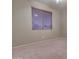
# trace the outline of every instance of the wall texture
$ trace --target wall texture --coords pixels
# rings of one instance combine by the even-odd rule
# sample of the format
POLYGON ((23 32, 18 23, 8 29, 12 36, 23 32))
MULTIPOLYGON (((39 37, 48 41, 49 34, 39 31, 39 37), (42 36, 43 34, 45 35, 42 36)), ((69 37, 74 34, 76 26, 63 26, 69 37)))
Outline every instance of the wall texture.
POLYGON ((62 37, 66 37, 67 35, 67 10, 66 9, 59 12, 62 14, 60 14, 61 16, 60 15, 61 19, 61 35, 62 37))
MULTIPOLYGON (((48 39, 56 37, 60 37, 61 35, 61 30, 62 32, 61 27, 61 20, 63 19, 60 18, 60 14, 58 10, 53 9, 50 7, 46 5, 41 3, 35 2, 28 0, 30 1, 26 0, 12 0, 13 2, 12 1, 13 4, 12 9, 13 7, 12 12, 12 32, 13 30, 12 34, 12 38, 13 46, 16 46, 28 43, 40 40, 48 39), (52 28, 54 29, 50 30, 32 30, 32 15, 31 8, 33 5, 34 7, 48 11, 52 11, 53 15, 52 16, 52 28)), ((64 20, 62 24, 66 24, 64 22, 64 20)), ((64 28, 63 28, 64 30, 66 29, 64 28)))

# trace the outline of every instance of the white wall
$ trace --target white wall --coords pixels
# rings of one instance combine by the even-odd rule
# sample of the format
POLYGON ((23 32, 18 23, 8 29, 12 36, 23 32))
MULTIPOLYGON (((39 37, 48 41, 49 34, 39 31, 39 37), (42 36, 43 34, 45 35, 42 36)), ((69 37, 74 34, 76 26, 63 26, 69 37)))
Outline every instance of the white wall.
POLYGON ((61 36, 61 28, 60 23, 61 23, 60 19, 61 21, 60 17, 60 13, 56 10, 49 7, 48 6, 41 3, 29 1, 27 0, 11 0, 13 1, 13 5, 12 9, 13 7, 12 11, 13 9, 12 23, 13 23, 12 26, 12 32, 13 30, 12 35, 13 39, 12 37, 13 42, 13 46, 15 46, 28 43, 31 42, 39 40, 48 39, 61 36), (34 7, 49 11, 52 11, 53 15, 52 18, 53 16, 52 20, 52 24, 53 28, 52 30, 32 30, 32 17, 31 8, 33 5, 34 7))
POLYGON ((67 37, 67 10, 65 9, 60 11, 61 19, 61 36, 63 37, 67 37))

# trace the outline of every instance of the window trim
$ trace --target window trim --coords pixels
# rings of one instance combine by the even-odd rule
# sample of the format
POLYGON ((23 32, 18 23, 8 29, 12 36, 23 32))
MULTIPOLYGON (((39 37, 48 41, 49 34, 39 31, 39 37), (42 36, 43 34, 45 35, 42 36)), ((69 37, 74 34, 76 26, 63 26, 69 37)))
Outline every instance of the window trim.
MULTIPOLYGON (((50 11, 45 10, 34 7, 31 7, 32 13, 33 13, 33 9, 32 11, 33 8, 44 12, 49 13, 50 13, 52 17, 52 12, 50 11)), ((51 28, 49 29, 44 29, 43 27, 39 29, 33 29, 33 25, 32 27, 32 30, 52 30, 52 25, 53 27, 52 22, 53 21, 51 16, 51 28)), ((32 15, 32 26, 33 24, 33 14, 32 15)))

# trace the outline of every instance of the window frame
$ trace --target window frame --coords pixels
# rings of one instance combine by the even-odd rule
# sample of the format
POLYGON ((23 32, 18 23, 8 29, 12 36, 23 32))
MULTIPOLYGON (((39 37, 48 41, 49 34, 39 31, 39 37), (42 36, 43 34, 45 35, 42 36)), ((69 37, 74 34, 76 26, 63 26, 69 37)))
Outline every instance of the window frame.
MULTIPOLYGON (((33 7, 31 7, 32 13, 32 30, 52 30, 52 25, 53 27, 52 23, 52 12, 50 11, 48 11, 41 9, 33 7), (43 28, 37 29, 33 29, 33 9, 35 9, 43 12, 50 13, 51 15, 51 20, 50 18, 51 23, 50 27, 51 25, 51 27, 47 29, 44 29, 43 25, 44 26, 43 24, 42 27, 43 28)), ((42 25, 44 21, 42 19, 42 25)))

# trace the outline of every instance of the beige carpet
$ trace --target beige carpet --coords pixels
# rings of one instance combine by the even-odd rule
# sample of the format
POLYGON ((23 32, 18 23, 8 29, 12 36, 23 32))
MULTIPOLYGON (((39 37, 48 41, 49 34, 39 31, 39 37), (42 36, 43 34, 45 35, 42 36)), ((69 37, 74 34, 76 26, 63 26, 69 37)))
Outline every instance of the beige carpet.
POLYGON ((53 39, 45 40, 37 42, 31 43, 27 45, 22 46, 13 48, 13 52, 12 50, 13 54, 13 59, 67 59, 67 55, 66 57, 67 51, 67 47, 66 42, 67 44, 66 40, 67 42, 66 38, 56 38, 58 39, 53 39))

